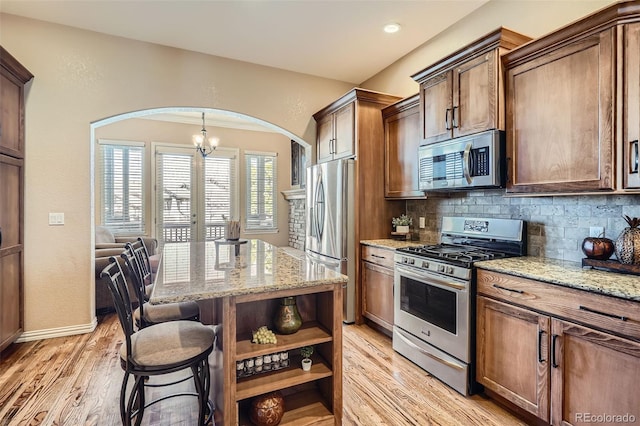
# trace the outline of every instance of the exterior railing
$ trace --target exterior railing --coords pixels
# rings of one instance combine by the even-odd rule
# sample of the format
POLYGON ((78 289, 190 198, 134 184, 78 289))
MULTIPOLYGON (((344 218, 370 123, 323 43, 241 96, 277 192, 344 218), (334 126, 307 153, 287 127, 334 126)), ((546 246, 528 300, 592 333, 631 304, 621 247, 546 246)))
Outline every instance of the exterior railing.
MULTIPOLYGON (((170 242, 183 242, 191 240, 191 225, 187 223, 188 224, 164 224, 163 229, 163 240, 165 243, 170 242)), ((221 224, 206 225, 205 238, 207 240, 214 240, 224 237, 225 225, 221 224)))

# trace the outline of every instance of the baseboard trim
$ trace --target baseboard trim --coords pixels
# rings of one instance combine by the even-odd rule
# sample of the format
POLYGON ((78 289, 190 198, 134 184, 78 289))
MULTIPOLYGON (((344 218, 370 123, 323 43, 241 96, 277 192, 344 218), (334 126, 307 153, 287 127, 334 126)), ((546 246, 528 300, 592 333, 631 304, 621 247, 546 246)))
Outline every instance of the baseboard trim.
POLYGON ((47 329, 30 331, 22 333, 15 343, 21 343, 38 340, 82 334, 93 332, 97 326, 97 317, 94 316, 91 323, 71 326, 47 329))

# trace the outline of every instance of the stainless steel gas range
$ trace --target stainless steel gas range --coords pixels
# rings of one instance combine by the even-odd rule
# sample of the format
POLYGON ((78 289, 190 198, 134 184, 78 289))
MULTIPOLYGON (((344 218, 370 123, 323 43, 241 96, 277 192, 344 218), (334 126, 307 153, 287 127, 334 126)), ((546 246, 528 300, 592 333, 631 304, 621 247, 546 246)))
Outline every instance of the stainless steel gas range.
POLYGON ((524 255, 526 251, 526 223, 520 220, 480 218, 442 217, 441 244, 396 249, 394 281, 394 315, 393 348, 398 352, 462 394, 467 395, 474 393, 475 323, 475 288, 473 262, 477 261, 524 255))

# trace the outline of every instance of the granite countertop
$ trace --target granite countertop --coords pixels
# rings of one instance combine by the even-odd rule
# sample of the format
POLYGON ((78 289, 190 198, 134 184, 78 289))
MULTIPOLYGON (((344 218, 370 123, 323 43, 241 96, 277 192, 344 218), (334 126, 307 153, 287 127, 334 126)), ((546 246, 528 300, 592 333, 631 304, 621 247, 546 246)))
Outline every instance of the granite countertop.
POLYGON ((386 249, 394 250, 398 248, 413 246, 417 246, 424 245, 424 242, 414 241, 401 240, 387 239, 377 239, 375 240, 361 240, 360 243, 366 245, 378 247, 386 249))
POLYGON ((307 258, 293 255, 282 249, 260 240, 245 240, 240 246, 239 255, 235 256, 235 245, 217 244, 213 241, 203 242, 168 243, 162 248, 162 258, 150 299, 151 303, 156 304, 211 299, 228 296, 233 296, 307 287, 330 283, 343 283, 348 281, 347 277, 307 258))
POLYGON ((530 257, 526 256, 476 262, 473 264, 479 268, 563 286, 640 302, 640 277, 636 275, 623 274, 593 269, 587 267, 583 268, 580 263, 537 257, 530 257))

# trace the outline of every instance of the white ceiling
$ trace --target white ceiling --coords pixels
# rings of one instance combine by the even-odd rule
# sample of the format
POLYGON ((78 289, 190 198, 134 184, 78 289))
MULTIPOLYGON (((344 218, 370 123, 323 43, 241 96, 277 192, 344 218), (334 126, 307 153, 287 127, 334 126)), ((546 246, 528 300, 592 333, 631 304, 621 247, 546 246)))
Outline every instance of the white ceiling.
POLYGON ((178 0, 0 0, 0 12, 31 18, 114 35, 253 63, 348 82, 357 85, 363 82, 481 6, 489 0, 178 0), (392 21, 402 25, 400 33, 385 34, 381 28, 392 21))

